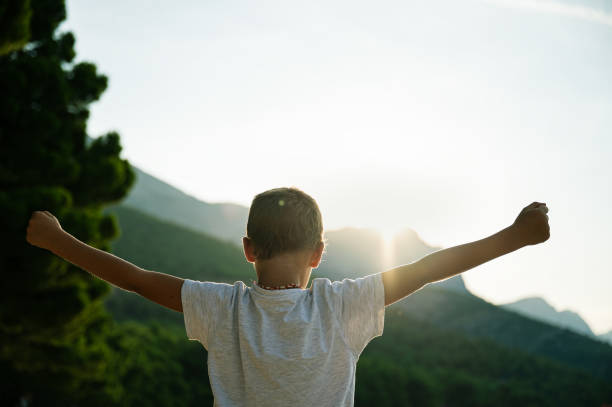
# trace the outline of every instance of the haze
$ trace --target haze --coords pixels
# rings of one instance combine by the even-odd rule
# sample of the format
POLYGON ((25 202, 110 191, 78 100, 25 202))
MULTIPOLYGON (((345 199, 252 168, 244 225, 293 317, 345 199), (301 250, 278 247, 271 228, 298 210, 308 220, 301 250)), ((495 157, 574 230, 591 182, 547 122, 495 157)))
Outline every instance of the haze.
POLYGON ((544 244, 523 249, 464 273, 466 284, 473 293, 497 304, 532 295, 542 296, 558 309, 578 311, 598 334, 612 329, 612 276, 608 256, 612 226, 610 176, 612 168, 612 7, 601 2, 553 1, 333 1, 287 2, 277 1, 169 2, 68 0, 68 19, 63 28, 76 33, 77 60, 92 60, 109 78, 109 88, 93 107, 88 130, 93 137, 115 129, 121 134, 125 157, 139 167, 205 201, 237 202, 248 206, 254 194, 275 187, 295 185, 318 199, 328 230, 348 226, 377 228, 388 238, 405 227, 413 228, 429 244, 447 247, 483 238, 511 224, 522 208, 535 200, 548 203, 552 237, 544 244))

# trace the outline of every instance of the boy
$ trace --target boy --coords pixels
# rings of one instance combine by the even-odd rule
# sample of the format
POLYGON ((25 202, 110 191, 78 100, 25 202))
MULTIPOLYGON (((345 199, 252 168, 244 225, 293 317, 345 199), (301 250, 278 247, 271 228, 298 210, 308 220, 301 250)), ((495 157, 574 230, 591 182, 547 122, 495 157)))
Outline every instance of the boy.
POLYGON ((240 281, 233 285, 189 280, 142 269, 113 255, 88 246, 62 230, 56 218, 48 212, 34 212, 27 230, 27 242, 50 251, 114 285, 139 294, 161 305, 183 313, 188 339, 200 341, 208 351, 208 370, 216 406, 353 406, 356 362, 369 341, 383 333, 385 307, 405 297, 429 283, 445 279, 527 245, 537 244, 549 239, 548 210, 544 203, 534 202, 523 209, 512 225, 485 239, 435 252, 415 262, 361 278, 333 282, 319 277, 306 289, 312 269, 318 267, 324 250, 322 218, 317 204, 313 198, 296 188, 278 188, 256 195, 251 206, 243 246, 246 260, 254 264, 257 280, 250 288, 240 281))

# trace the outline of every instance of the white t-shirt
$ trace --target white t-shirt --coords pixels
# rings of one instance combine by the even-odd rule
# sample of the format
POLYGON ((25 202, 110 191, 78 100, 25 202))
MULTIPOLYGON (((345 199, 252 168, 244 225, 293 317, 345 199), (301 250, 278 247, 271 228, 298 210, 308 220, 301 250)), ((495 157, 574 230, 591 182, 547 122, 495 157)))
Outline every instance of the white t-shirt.
POLYGON ((314 279, 310 289, 266 290, 255 285, 248 287, 242 281, 230 284, 185 280, 181 292, 185 325, 188 339, 200 341, 208 351, 208 372, 216 406, 353 406, 354 398, 356 363, 362 351, 371 339, 382 335, 384 324, 384 289, 381 273, 361 278, 332 282, 328 279, 314 279))

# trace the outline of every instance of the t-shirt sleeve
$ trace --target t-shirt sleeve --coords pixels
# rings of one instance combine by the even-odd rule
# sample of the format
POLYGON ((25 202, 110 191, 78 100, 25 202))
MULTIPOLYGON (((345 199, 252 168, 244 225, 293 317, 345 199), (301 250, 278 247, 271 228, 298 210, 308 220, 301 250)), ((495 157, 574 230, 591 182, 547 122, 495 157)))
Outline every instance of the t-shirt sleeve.
POLYGON ((338 284, 340 296, 340 324, 347 342, 356 354, 360 355, 367 344, 374 338, 382 335, 384 327, 384 315, 385 311, 384 290, 381 272, 356 279, 345 279, 338 284))
POLYGON ((231 304, 234 291, 234 286, 225 283, 203 282, 185 279, 181 291, 181 296, 186 334, 189 339, 200 341, 207 350, 209 333, 214 331, 214 323, 219 314, 227 312, 228 308, 231 304))

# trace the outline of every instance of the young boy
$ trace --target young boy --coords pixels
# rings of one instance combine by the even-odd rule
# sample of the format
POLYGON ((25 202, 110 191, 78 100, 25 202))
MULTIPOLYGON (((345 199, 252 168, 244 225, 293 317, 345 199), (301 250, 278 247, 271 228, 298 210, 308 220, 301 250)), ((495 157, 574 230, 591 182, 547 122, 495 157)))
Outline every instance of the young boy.
POLYGON ((549 239, 548 210, 544 203, 533 202, 522 210, 512 225, 484 239, 432 253, 415 262, 361 278, 333 282, 319 277, 307 288, 312 269, 319 266, 324 249, 322 217, 314 198, 295 188, 277 188, 257 195, 251 205, 247 226, 247 236, 243 238, 244 253, 248 262, 253 262, 258 281, 249 287, 240 281, 232 284, 193 281, 142 269, 113 255, 86 245, 64 231, 55 217, 48 212, 34 212, 27 230, 27 242, 48 250, 116 286, 139 294, 161 305, 183 313, 188 339, 200 341, 208 351, 208 370, 216 406, 353 406, 356 363, 367 342, 383 333, 385 307, 405 297, 429 283, 445 279, 527 245, 539 244, 549 239))

